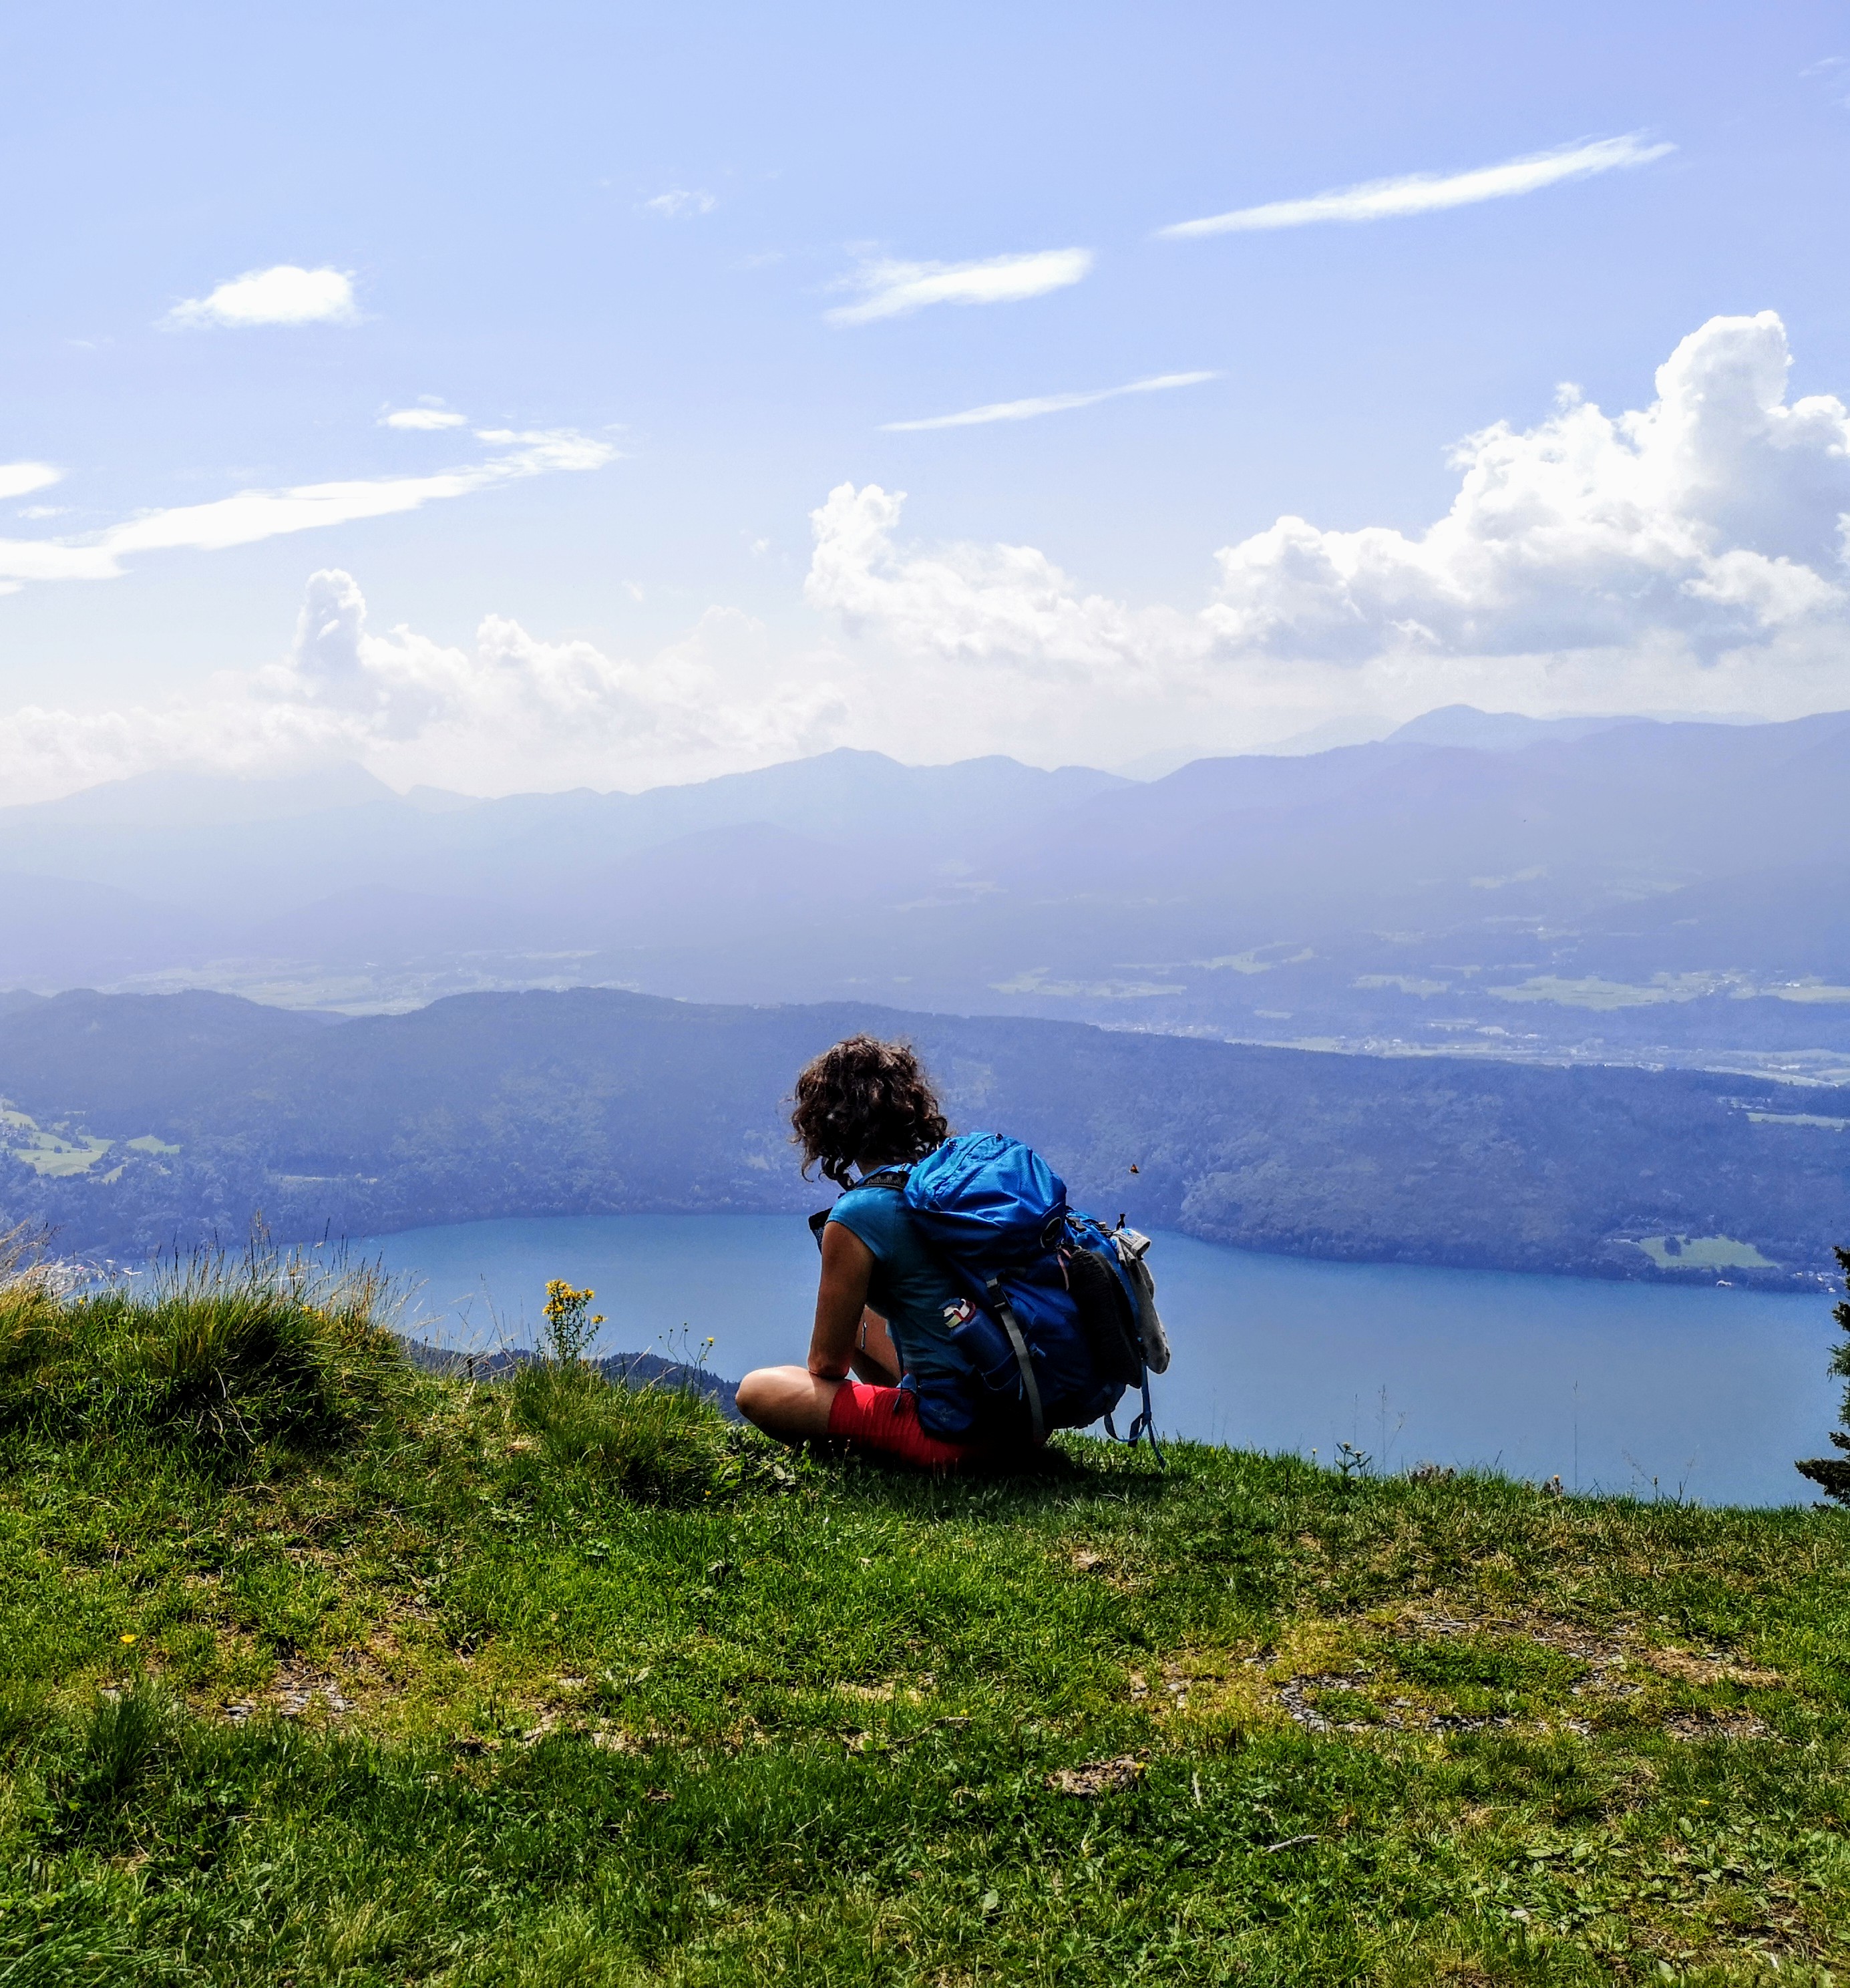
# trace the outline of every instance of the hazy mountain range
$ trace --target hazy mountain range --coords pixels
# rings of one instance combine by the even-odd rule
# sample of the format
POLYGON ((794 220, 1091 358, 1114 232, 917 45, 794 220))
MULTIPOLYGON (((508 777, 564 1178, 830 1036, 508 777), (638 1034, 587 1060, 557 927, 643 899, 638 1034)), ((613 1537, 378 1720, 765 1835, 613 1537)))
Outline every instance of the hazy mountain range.
POLYGON ((1078 767, 1047 773, 1000 757, 926 768, 852 751, 640 795, 578 791, 479 800, 422 789, 400 796, 354 766, 285 781, 154 774, 0 814, 0 984, 35 989, 214 986, 275 1002, 356 1012, 411 1006, 448 991, 595 983, 721 1002, 874 999, 934 1011, 1034 1014, 1255 1041, 1766 1067, 1798 1074, 1850 1075, 1850 713, 1774 725, 1522 718, 1456 708, 1428 714, 1384 742, 1304 755, 1204 759, 1147 783, 1078 767))
POLYGON ((279 1237, 356 1235, 512 1214, 805 1211, 831 1192, 799 1177, 785 1116, 794 1074, 809 1056, 855 1028, 908 1035, 922 1051, 960 1127, 1003 1126, 1039 1145, 1094 1212, 1252 1248, 1328 1257, 1806 1286, 1829 1282, 1828 1244, 1844 1235, 1850 1091, 1692 1071, 1317 1054, 1030 1019, 920 1014, 860 1005, 717 1006, 589 989, 451 997, 410 1013, 338 1019, 214 995, 10 996, 0 1006, 0 1093, 12 1100, 0 1161, 0 1220, 55 1223, 62 1246, 135 1258, 157 1246, 241 1239, 257 1209, 279 1237))

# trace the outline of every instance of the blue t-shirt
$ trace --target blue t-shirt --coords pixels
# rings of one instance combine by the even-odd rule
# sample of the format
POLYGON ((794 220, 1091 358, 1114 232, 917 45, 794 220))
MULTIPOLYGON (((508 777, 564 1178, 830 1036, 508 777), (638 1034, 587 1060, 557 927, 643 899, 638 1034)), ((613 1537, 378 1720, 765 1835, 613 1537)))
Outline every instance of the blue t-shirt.
POLYGON ((903 1368, 922 1395, 934 1392, 933 1382, 947 1383, 954 1393, 968 1369, 952 1348, 947 1310, 957 1307, 959 1295, 934 1254, 917 1232, 911 1210, 898 1187, 876 1186, 850 1189, 839 1198, 829 1214, 865 1244, 874 1259, 866 1303, 885 1318, 903 1368))

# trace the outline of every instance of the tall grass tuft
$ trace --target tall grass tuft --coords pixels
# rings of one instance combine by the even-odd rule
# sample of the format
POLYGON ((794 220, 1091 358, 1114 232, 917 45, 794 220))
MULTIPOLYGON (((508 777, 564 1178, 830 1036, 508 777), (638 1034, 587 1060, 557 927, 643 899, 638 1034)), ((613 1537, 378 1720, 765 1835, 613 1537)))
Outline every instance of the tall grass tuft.
POLYGON ((128 1797, 170 1733, 173 1709, 152 1682, 139 1678, 130 1688, 113 1696, 99 1697, 80 1734, 78 1748, 59 1786, 67 1832, 116 1808, 128 1797))
POLYGON ((712 1407, 690 1390, 676 1387, 612 1383, 596 1370, 581 1364, 539 1361, 522 1368, 511 1384, 512 1416, 516 1425, 536 1440, 547 1462, 556 1469, 588 1477, 640 1502, 663 1504, 693 1503, 742 1480, 740 1438, 712 1407))
POLYGON ((604 1318, 588 1310, 596 1292, 555 1279, 548 1283, 541 1356, 518 1369, 511 1383, 511 1415, 515 1425, 536 1439, 545 1462, 557 1470, 586 1477, 640 1502, 663 1504, 691 1503, 738 1483, 745 1473, 739 1462, 738 1435, 700 1396, 687 1388, 612 1382, 584 1357, 604 1318))
POLYGON ((389 1284, 375 1265, 338 1263, 325 1268, 301 1252, 279 1250, 259 1236, 242 1253, 201 1253, 160 1263, 147 1273, 70 1287, 54 1266, 15 1244, 9 1260, 0 1259, 0 1428, 29 1428, 65 1440, 145 1429, 184 1443, 204 1457, 239 1457, 269 1442, 315 1448, 342 1440, 373 1422, 409 1379, 397 1341, 381 1322, 392 1305, 389 1284))

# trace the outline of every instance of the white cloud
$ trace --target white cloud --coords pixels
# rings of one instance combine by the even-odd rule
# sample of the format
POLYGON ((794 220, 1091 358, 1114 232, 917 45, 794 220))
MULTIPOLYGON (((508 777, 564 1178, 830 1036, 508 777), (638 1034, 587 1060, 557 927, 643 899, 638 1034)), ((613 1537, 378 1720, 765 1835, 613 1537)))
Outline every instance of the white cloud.
POLYGON ((0 500, 27 495, 60 482, 63 472, 52 465, 35 461, 0 464, 0 500))
POLYGON ((672 188, 642 203, 645 210, 671 219, 688 215, 704 215, 711 212, 717 205, 716 197, 706 191, 672 188))
POLYGON ((1129 671, 1139 676, 1187 636, 1183 618, 1163 609, 1139 614, 1101 596, 1081 596, 1072 580, 1034 547, 959 543, 927 552, 900 549, 895 539, 905 494, 844 483, 811 516, 816 543, 804 592, 810 605, 839 617, 851 633, 871 634, 911 656, 994 664, 1064 678, 1129 671))
POLYGON ((1581 143, 1451 174, 1418 173, 1372 181, 1306 198, 1274 202, 1169 225, 1156 232, 1163 238, 1184 238, 1228 232, 1278 229, 1330 221, 1358 222, 1409 216, 1527 194, 1565 181, 1649 163, 1676 149, 1668 143, 1649 142, 1639 133, 1581 143))
POLYGON ((437 431, 467 426, 467 417, 432 397, 424 397, 418 405, 391 411, 380 418, 380 424, 397 430, 414 431, 437 431))
POLYGON ((883 432, 910 432, 1026 420, 1048 414, 1081 408, 1124 395, 1160 391, 1206 382, 1220 377, 1214 371, 1197 371, 1150 377, 1109 389, 1041 396, 1001 403, 990 404, 947 415, 883 424, 883 432))
POLYGON ((1781 320, 1770 311, 1753 317, 1716 317, 1683 340, 1656 374, 1657 400, 1649 408, 1611 417, 1565 387, 1553 416, 1526 432, 1501 423, 1467 439, 1453 455, 1462 483, 1448 514, 1416 538, 1383 527, 1326 532, 1292 516, 1219 555, 1221 598, 1210 613, 1224 639, 1245 651, 1359 661, 1393 650, 1488 656, 1612 649, 1667 637, 1701 661, 1810 624, 1845 627, 1844 512, 1850 509, 1850 411, 1830 395, 1785 402, 1789 356, 1781 320))
POLYGON ((189 328, 218 327, 237 329, 267 326, 298 326, 317 323, 349 324, 358 320, 351 275, 327 267, 309 270, 292 264, 246 273, 218 286, 205 298, 182 301, 168 314, 167 323, 189 328))
POLYGON ((155 766, 184 763, 245 773, 275 772, 331 758, 355 759, 400 785, 423 780, 484 793, 589 784, 604 788, 704 777, 735 766, 792 757, 834 744, 846 705, 829 682, 777 675, 762 627, 732 610, 711 609, 681 640, 641 660, 612 658, 585 641, 545 642, 505 617, 484 619, 468 647, 443 645, 405 627, 373 631, 360 587, 347 573, 327 569, 311 576, 288 659, 266 668, 224 674, 193 697, 120 710, 87 712, 32 707, 0 716, 0 783, 12 800, 36 799, 155 766))
POLYGON ((1047 707, 1061 723, 1087 712, 1095 756, 1114 735, 1129 750, 1155 711, 1170 738, 1205 712, 1227 732, 1254 738, 1362 707, 1401 715, 1457 699, 1522 709, 1750 709, 1774 715, 1850 704, 1850 409, 1828 394, 1787 401, 1788 347, 1781 320, 1771 313, 1712 320, 1686 339, 1659 371, 1652 405, 1612 416, 1565 388, 1553 414, 1526 431, 1502 423, 1467 438, 1455 452, 1459 494, 1445 516, 1418 535, 1380 526, 1329 532, 1293 516, 1215 554, 1220 584, 1200 610, 1133 607, 1083 590, 1035 548, 1001 544, 906 548, 897 542, 900 495, 842 485, 818 512, 807 597, 856 635, 913 661, 970 667, 977 679, 962 693, 933 678, 936 699, 966 714, 1026 681, 1065 685, 1047 707))
MULTIPOLYGON (((1115 765, 1186 739, 1200 752, 1261 744, 1345 715, 1396 720, 1450 702, 1525 711, 1749 711, 1773 717, 1850 705, 1850 410, 1831 394, 1788 398, 1784 330, 1771 313, 1712 320, 1680 343, 1636 410, 1609 414, 1567 389, 1553 411, 1526 429, 1499 423, 1459 445, 1455 500, 1425 531, 1331 530, 1288 516, 1204 560, 1217 583, 1186 605, 1134 604, 1087 588, 1031 545, 906 543, 900 493, 842 484, 817 510, 805 599, 836 625, 825 647, 791 647, 741 614, 714 609, 680 641, 650 656, 614 658, 585 641, 548 642, 498 617, 457 647, 368 625, 357 587, 343 573, 317 575, 290 658, 170 703, 102 712, 30 709, 0 717, 0 791, 23 800, 146 766, 190 760, 257 771, 317 754, 358 757, 387 778, 495 792, 525 786, 652 785, 851 742, 919 761, 994 751, 1115 765)), ((163 515, 184 543, 217 542, 233 523, 204 508, 163 515)), ((556 449, 562 467, 602 445, 490 431, 509 451, 556 449)), ((107 549, 52 543, 44 556, 81 561, 107 549)))
POLYGON ((483 462, 429 475, 350 480, 269 491, 247 491, 208 503, 153 511, 80 539, 0 540, 0 580, 114 578, 124 555, 176 548, 215 551, 291 532, 414 511, 431 502, 465 495, 503 483, 557 471, 592 469, 613 461, 618 453, 611 445, 569 430, 532 431, 484 430, 477 438, 508 451, 483 462))
POLYGON ((1094 259, 1092 250, 1069 248, 1001 256, 957 264, 882 260, 869 262, 840 286, 863 292, 859 303, 833 308, 825 314, 830 322, 849 326, 906 314, 939 303, 987 304, 1026 300, 1078 282, 1087 275, 1094 259))

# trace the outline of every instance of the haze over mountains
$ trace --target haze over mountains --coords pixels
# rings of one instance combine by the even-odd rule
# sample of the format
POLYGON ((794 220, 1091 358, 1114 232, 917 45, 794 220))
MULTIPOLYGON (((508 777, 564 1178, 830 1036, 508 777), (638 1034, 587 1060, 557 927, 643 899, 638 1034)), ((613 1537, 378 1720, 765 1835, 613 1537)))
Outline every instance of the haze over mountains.
POLYGON ((217 987, 288 1004, 361 1010, 409 1007, 449 991, 594 983, 714 1002, 876 1000, 929 1011, 1035 1015, 1318 1046, 1696 1063, 1819 1077, 1850 1073, 1850 713, 1768 725, 1610 718, 1537 721, 1455 708, 1416 720, 1386 741, 1305 755, 1203 759, 1147 783, 1078 767, 1046 772, 998 758, 923 768, 849 750, 698 784, 630 794, 577 791, 481 800, 421 789, 400 796, 353 766, 285 782, 154 775, 0 813, 0 986, 217 987))

